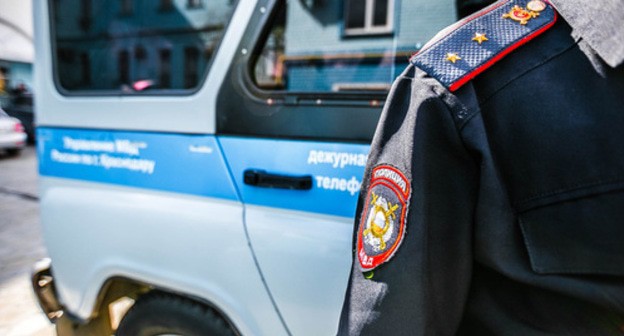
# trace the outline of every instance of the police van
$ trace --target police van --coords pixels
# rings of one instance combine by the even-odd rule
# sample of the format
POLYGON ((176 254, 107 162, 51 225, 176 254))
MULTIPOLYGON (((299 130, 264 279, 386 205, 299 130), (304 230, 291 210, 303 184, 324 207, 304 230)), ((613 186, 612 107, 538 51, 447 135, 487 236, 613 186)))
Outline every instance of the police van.
POLYGON ((411 57, 436 31, 456 20, 456 1, 402 0, 53 0, 35 1, 37 134, 43 235, 50 258, 36 265, 32 284, 45 314, 57 325, 58 335, 155 335, 159 334, 332 335, 336 332, 351 263, 353 218, 371 137, 393 79, 402 72, 411 57))

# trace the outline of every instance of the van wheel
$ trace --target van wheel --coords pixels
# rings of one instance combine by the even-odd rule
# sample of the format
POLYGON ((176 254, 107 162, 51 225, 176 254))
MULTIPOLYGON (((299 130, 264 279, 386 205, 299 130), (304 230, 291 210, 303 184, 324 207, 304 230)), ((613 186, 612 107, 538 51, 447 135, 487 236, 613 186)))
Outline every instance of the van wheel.
POLYGON ((121 321, 116 336, 145 336, 168 335, 180 335, 189 336, 212 335, 216 336, 235 335, 224 320, 212 309, 206 306, 184 298, 160 293, 150 293, 138 299, 121 321))

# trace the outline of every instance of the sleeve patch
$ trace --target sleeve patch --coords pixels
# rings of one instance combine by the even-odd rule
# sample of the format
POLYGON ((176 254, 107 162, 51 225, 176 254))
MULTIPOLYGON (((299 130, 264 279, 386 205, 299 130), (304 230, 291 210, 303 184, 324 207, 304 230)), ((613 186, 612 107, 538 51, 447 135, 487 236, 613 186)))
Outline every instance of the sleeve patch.
POLYGON ((366 272, 371 271, 392 258, 401 244, 405 231, 406 219, 410 193, 410 182, 400 170, 388 165, 380 165, 373 169, 369 188, 363 208, 358 231, 357 242, 357 253, 361 271, 366 272))

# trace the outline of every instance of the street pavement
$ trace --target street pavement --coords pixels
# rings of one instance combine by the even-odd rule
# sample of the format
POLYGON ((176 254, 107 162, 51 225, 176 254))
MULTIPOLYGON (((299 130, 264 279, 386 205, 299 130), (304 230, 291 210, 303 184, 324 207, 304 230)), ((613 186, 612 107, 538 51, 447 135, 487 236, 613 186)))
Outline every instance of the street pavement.
POLYGON ((30 273, 32 265, 39 259, 46 257, 46 251, 43 243, 40 226, 37 181, 37 161, 35 147, 29 146, 19 156, 11 157, 0 151, 0 336, 46 336, 55 335, 54 328, 47 319, 38 306, 30 285, 30 273))

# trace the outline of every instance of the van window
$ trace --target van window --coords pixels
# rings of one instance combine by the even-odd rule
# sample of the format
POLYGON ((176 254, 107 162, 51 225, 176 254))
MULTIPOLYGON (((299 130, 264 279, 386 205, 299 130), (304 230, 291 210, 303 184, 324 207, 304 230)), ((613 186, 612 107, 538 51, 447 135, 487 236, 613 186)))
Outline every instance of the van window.
POLYGON ((410 57, 441 29, 456 20, 456 0, 413 0, 408 1, 388 0, 277 0, 258 5, 258 21, 252 21, 241 42, 241 49, 230 66, 227 77, 220 89, 217 104, 217 133, 225 135, 368 143, 373 135, 384 101, 393 81, 408 66, 410 57), (360 29, 360 34, 356 34, 350 29, 360 29))
POLYGON ((394 1, 358 1, 354 0, 336 1, 285 1, 280 9, 254 66, 254 81, 259 88, 267 90, 281 90, 293 92, 325 92, 336 93, 371 92, 384 93, 388 91, 392 82, 408 64, 410 56, 418 49, 414 40, 418 38, 418 34, 411 34, 419 25, 413 25, 402 31, 393 32, 393 23, 400 14, 394 11, 394 1))
POLYGON ((176 93, 192 92, 198 88, 206 75, 216 46, 220 43, 237 1, 227 0, 195 1, 111 0, 102 1, 80 0, 50 0, 53 45, 55 58, 54 68, 57 84, 64 93, 81 93, 138 94, 143 92, 176 93))

